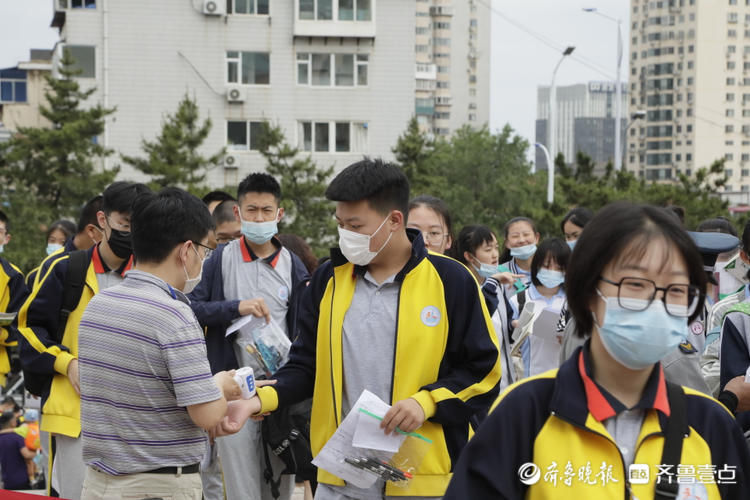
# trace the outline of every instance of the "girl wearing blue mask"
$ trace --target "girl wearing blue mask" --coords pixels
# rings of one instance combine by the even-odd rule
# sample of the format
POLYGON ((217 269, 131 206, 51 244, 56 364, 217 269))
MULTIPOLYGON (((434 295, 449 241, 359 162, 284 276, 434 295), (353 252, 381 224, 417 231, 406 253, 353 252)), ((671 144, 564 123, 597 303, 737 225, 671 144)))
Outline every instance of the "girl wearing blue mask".
POLYGON ((463 227, 458 236, 456 250, 457 258, 472 272, 479 283, 499 341, 501 345, 502 375, 500 386, 501 390, 514 381, 513 374, 507 370, 510 365, 510 321, 513 311, 508 298, 505 293, 502 284, 511 284, 520 276, 499 271, 499 245, 496 237, 489 227, 482 225, 471 225, 463 227))
POLYGON ((47 245, 46 248, 46 254, 49 255, 63 248, 68 240, 74 236, 76 231, 76 227, 71 221, 63 220, 59 220, 51 224, 47 231, 46 236, 47 245))
POLYGON ((505 288, 508 295, 513 295, 528 286, 531 280, 530 268, 533 257, 536 251, 540 236, 532 219, 525 217, 516 217, 507 222, 504 227, 504 250, 500 258, 501 265, 512 273, 523 275, 520 279, 505 288))
POLYGON ((577 207, 570 210, 564 217, 561 222, 560 226, 566 242, 572 251, 586 224, 593 218, 593 212, 585 207, 577 207))
POLYGON ((618 203, 602 208, 586 227, 567 269, 566 293, 578 336, 592 336, 560 368, 523 381, 501 395, 480 429, 464 449, 443 499, 486 498, 659 498, 747 498, 750 487, 750 452, 744 435, 725 406, 697 391, 667 381, 660 360, 679 346, 703 304, 707 282, 702 260, 694 243, 675 218, 659 207, 618 203), (732 481, 720 480, 718 470, 731 470, 732 481), (703 477, 698 471, 711 471, 703 477))
MULTIPOLYGON (((529 304, 528 308, 534 310, 534 324, 530 326, 527 322, 517 326, 516 342, 521 342, 517 351, 523 361, 523 376, 533 376, 558 366, 558 360, 561 343, 561 338, 557 332, 557 321, 561 311, 565 305, 565 293, 563 287, 566 269, 571 251, 564 241, 557 238, 551 238, 543 241, 539 246, 532 260, 531 267, 531 282, 528 288, 515 295, 510 299, 514 312, 514 320, 518 319, 525 306, 529 304), (523 337, 518 336, 523 332, 523 337)), ((523 315, 528 321, 529 316, 523 315)))

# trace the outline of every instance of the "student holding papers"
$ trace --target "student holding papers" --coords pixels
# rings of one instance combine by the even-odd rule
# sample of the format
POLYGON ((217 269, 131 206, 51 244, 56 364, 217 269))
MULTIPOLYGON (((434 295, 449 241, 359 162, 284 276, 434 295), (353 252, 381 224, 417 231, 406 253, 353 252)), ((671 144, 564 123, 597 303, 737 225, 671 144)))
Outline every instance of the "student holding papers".
POLYGON ((560 317, 560 312, 566 300, 563 285, 565 278, 565 272, 571 249, 561 239, 553 238, 544 241, 540 244, 531 262, 531 282, 529 287, 511 298, 511 304, 521 316, 519 326, 513 334, 514 342, 513 354, 523 358, 523 377, 533 376, 557 367, 562 338, 557 332, 557 323, 560 317), (525 307, 530 318, 529 322, 523 320, 525 307))
MULTIPOLYGON (((476 281, 464 266, 442 255, 427 252, 420 231, 405 228, 409 197, 409 183, 399 167, 367 158, 344 169, 330 184, 325 195, 336 202, 336 219, 339 225, 339 248, 332 251, 331 260, 316 271, 304 295, 298 318, 298 335, 290 351, 289 361, 275 374, 276 385, 258 388, 258 397, 244 405, 247 414, 271 412, 312 396, 311 440, 313 455, 317 455, 354 409, 365 389, 392 407, 384 413, 380 428, 389 434, 395 431, 417 432, 432 442, 405 489, 390 482, 378 482, 368 488, 360 488, 319 467, 317 499, 381 499, 387 497, 442 497, 452 474, 451 470, 467 440, 470 416, 487 409, 498 393, 501 370, 497 339, 476 281)), ((242 416, 236 414, 225 426, 237 425, 242 416)))

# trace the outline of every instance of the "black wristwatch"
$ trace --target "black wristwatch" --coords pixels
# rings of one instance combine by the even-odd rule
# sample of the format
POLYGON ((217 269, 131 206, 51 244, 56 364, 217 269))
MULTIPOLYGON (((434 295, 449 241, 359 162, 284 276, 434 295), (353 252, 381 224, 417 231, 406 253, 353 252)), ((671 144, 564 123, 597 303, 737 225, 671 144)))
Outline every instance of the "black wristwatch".
POLYGON ((727 390, 723 390, 718 397, 718 401, 722 403, 731 413, 736 414, 738 403, 738 397, 732 392, 727 390))

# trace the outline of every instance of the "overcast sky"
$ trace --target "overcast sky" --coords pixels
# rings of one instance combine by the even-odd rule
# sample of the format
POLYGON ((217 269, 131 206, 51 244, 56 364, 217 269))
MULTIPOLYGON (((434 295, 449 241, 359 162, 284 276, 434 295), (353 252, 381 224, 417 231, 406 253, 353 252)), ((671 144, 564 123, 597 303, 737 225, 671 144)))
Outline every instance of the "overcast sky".
MULTIPOLYGON (((622 20, 624 42, 622 79, 627 80, 629 24, 629 0, 476 0, 483 4, 492 1, 492 54, 491 114, 490 127, 497 129, 508 123, 521 135, 533 143, 536 111, 536 89, 538 85, 548 85, 554 67, 561 55, 561 49, 569 44, 575 46, 574 57, 561 65, 557 78, 557 84, 562 85, 598 80, 615 79, 617 35, 616 23, 594 14, 583 12, 583 7, 595 7, 605 14, 622 20)), ((57 39, 57 31, 49 27, 52 16, 53 0, 0 0, 0 68, 12 66, 28 59, 29 48, 51 48, 57 39)))

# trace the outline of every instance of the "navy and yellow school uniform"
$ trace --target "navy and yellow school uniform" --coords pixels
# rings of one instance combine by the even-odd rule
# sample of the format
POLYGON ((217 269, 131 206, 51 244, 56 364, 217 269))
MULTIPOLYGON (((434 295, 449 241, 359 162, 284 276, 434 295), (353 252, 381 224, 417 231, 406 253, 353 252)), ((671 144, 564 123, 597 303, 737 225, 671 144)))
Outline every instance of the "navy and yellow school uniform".
MULTIPOLYGON (((25 284, 23 275, 19 269, 5 259, 0 257, 0 312, 8 313, 17 312, 21 307, 29 292, 25 284)), ((8 352, 8 347, 13 347, 17 345, 18 337, 15 320, 11 325, 0 327, 0 387, 5 386, 7 374, 10 372, 10 360, 8 352)))
POLYGON ((44 258, 38 266, 30 271, 26 277, 26 285, 29 291, 32 291, 36 287, 49 266, 54 260, 63 255, 77 250, 77 249, 74 243, 74 238, 72 237, 66 241, 64 246, 44 258))
MULTIPOLYGON (((25 372, 52 379, 42 395, 42 411, 41 430, 77 438, 80 433, 80 398, 67 377, 68 364, 78 355, 78 327, 83 313, 89 301, 101 290, 97 276, 112 272, 102 260, 97 245, 87 251, 89 262, 82 291, 78 305, 71 311, 61 337, 59 331, 59 323, 66 275, 69 265, 70 254, 64 252, 51 262, 36 288, 29 295, 18 314, 18 327, 21 335, 20 344, 21 362, 25 372)), ((114 272, 122 276, 133 266, 133 257, 114 272)))
MULTIPOLYGON (((671 412, 662 368, 658 363, 648 381, 641 400, 635 408, 645 411, 632 464, 647 464, 650 476, 647 485, 630 482, 623 455, 603 422, 625 410, 624 406, 593 380, 588 343, 576 351, 560 368, 520 382, 502 394, 495 407, 461 456, 444 499, 522 499, 637 498, 642 500, 654 498, 655 481, 662 458, 665 425, 671 412), (565 483, 566 469, 574 475, 567 475, 570 484, 565 483), (526 484, 518 476, 521 469, 526 484)), ((685 484, 680 494, 685 494, 689 488, 703 492, 709 499, 750 498, 750 454, 745 438, 729 412, 720 403, 697 391, 684 387, 689 433, 684 439, 680 464, 687 481, 704 482, 700 485, 685 484), (713 475, 711 466, 725 470, 721 477, 726 480, 733 475, 735 484, 717 484, 719 478, 713 475)), ((673 481, 677 478, 676 464, 671 470, 673 481)))
MULTIPOLYGON (((386 485, 385 494, 389 496, 443 496, 453 468, 468 438, 469 419, 478 412, 486 411, 497 395, 501 371, 497 340, 488 312, 476 281, 467 269, 453 259, 427 251, 418 230, 406 230, 412 242, 412 257, 395 278, 401 285, 396 313, 395 352, 392 370, 391 401, 395 402, 411 397, 419 402, 425 413, 426 421, 418 431, 433 443, 407 488, 386 485)), ((313 455, 318 453, 342 422, 343 362, 342 334, 345 316, 354 296, 357 278, 365 269, 348 262, 339 249, 333 249, 331 260, 317 270, 303 297, 299 317, 299 336, 292 347, 289 360, 275 375, 277 385, 258 388, 263 413, 313 397, 310 435, 313 455)), ((319 470, 318 482, 343 487, 343 480, 323 470, 319 470)))

